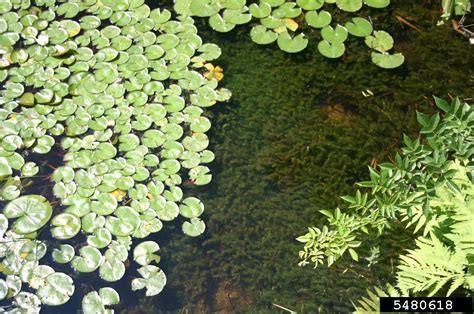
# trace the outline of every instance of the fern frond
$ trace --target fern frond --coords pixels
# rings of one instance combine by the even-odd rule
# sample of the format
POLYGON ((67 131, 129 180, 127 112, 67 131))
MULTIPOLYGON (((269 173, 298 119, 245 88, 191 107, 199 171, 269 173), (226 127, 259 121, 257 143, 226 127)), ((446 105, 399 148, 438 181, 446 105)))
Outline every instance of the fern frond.
POLYGON ((458 287, 466 280, 465 268, 468 263, 465 252, 459 249, 453 252, 449 247, 444 244, 432 233, 430 233, 430 238, 420 237, 416 240, 417 249, 413 250, 408 250, 409 254, 401 256, 401 262, 398 267, 399 271, 397 274, 397 287, 402 291, 409 293, 428 292, 430 296, 434 295, 448 282, 453 281, 449 290, 450 291, 458 287))
POLYGON ((353 313, 360 314, 365 313, 363 314, 372 313, 380 313, 380 302, 379 297, 403 297, 409 295, 404 294, 395 287, 387 283, 385 288, 378 287, 374 287, 374 291, 367 289, 368 297, 362 297, 356 302, 360 305, 358 306, 353 303, 355 310, 353 313))

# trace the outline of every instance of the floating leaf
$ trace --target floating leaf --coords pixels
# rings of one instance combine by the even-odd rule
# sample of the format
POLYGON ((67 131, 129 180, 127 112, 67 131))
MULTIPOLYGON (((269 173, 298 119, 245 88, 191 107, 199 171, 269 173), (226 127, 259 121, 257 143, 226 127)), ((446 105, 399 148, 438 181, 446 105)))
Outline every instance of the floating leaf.
POLYGON ((102 264, 103 260, 103 256, 102 256, 100 251, 96 248, 91 246, 83 246, 79 251, 81 256, 76 256, 72 259, 71 264, 76 271, 87 273, 92 272, 98 268, 102 264))
POLYGON ((54 306, 63 304, 67 302, 74 292, 74 287, 72 278, 67 275, 63 273, 54 273, 45 278, 46 284, 40 287, 37 291, 37 295, 43 304, 50 305, 54 306))
POLYGON ((106 310, 105 306, 114 305, 120 303, 120 298, 118 293, 112 288, 108 287, 100 288, 99 292, 93 291, 90 292, 85 295, 82 301, 82 309, 85 314, 91 313, 106 313, 111 310, 106 310))
POLYGON ((374 31, 372 36, 368 36, 365 38, 365 42, 368 47, 376 50, 383 53, 389 50, 393 47, 394 42, 392 36, 386 32, 384 31, 374 31))
POLYGON ((146 288, 146 296, 153 296, 159 294, 163 289, 166 283, 166 277, 163 271, 159 268, 155 266, 151 265, 147 265, 138 269, 138 271, 143 278, 137 278, 133 279, 131 285, 133 290, 138 290, 146 288))
POLYGON ((51 223, 54 226, 51 231, 52 236, 58 239, 63 240, 69 239, 73 237, 80 231, 81 227, 81 223, 80 219, 76 216, 72 214, 66 213, 61 213, 53 218, 51 223))
POLYGON ((373 29, 372 24, 367 20, 363 18, 357 17, 356 17, 351 20, 352 21, 346 22, 345 26, 349 33, 354 36, 360 37, 364 37, 368 36, 372 33, 373 29))
POLYGON ((339 42, 332 43, 326 40, 322 40, 318 45, 318 49, 321 54, 326 57, 331 58, 338 58, 342 56, 344 54, 345 48, 344 44, 339 42))
POLYGON ((134 260, 139 264, 143 266, 150 264, 152 261, 159 262, 160 258, 160 256, 156 254, 153 253, 155 253, 159 250, 159 246, 156 242, 150 241, 146 241, 142 242, 136 246, 133 252, 134 256, 134 260))
POLYGON ((29 234, 43 227, 49 220, 52 214, 52 208, 49 202, 43 197, 39 195, 26 195, 9 202, 3 209, 3 214, 8 218, 16 218, 15 222, 13 223, 12 228, 16 233, 23 234, 29 234))
POLYGON ((308 11, 305 15, 305 19, 306 23, 314 28, 322 28, 330 24, 332 17, 330 13, 326 11, 322 10, 320 11, 308 11))
POLYGON ((323 28, 322 27, 321 34, 323 38, 323 39, 331 43, 342 43, 347 39, 348 33, 347 29, 339 24, 334 28, 328 25, 323 28))
POLYGON ((253 27, 250 33, 251 39, 258 44, 263 44, 261 45, 269 44, 273 42, 278 39, 278 34, 273 31, 269 30, 265 27, 261 25, 258 25, 253 27))
POLYGON ((205 228, 205 224, 204 223, 201 219, 197 218, 191 218, 190 222, 187 221, 183 223, 182 227, 183 233, 184 233, 189 236, 195 237, 200 235, 204 232, 205 228))
POLYGON ((336 0, 336 4, 338 7, 340 9, 347 12, 355 12, 362 8, 362 0, 336 0))
POLYGON ((376 64, 378 66, 383 68, 390 69, 398 67, 404 62, 404 56, 400 53, 393 54, 372 52, 371 54, 372 62, 376 64))
POLYGON ((375 8, 384 8, 386 7, 390 4, 390 0, 364 0, 364 3, 369 6, 375 8))
POLYGON ((52 253, 53 260, 58 263, 64 264, 68 263, 73 259, 75 252, 74 248, 70 245, 66 244, 62 244, 59 248, 55 248, 52 253))
POLYGON ((294 53, 299 52, 306 48, 306 47, 308 43, 308 39, 305 38, 303 34, 300 34, 292 38, 289 34, 288 32, 283 32, 278 35, 277 43, 280 48, 281 49, 286 52, 290 53, 294 53))

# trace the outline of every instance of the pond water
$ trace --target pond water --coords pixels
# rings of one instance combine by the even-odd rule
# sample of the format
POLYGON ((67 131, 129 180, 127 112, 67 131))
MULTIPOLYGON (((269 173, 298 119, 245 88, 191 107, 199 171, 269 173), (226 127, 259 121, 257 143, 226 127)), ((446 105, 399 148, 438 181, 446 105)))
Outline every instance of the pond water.
POLYGON ((249 29, 244 26, 224 35, 205 31, 206 23, 198 21, 202 36, 222 47, 222 55, 216 62, 224 69, 225 77, 222 83, 234 93, 231 101, 211 109, 209 114, 213 122, 210 138, 217 158, 212 167, 214 179, 208 187, 198 190, 206 206, 205 219, 209 229, 203 237, 196 239, 173 239, 163 247, 169 283, 163 294, 152 300, 140 300, 144 304, 171 311, 198 310, 229 312, 276 312, 273 302, 298 312, 335 311, 347 312, 352 309, 350 301, 355 300, 368 288, 391 279, 400 248, 411 246, 410 235, 399 229, 380 239, 369 239, 360 256, 368 256, 371 245, 380 245, 384 258, 369 269, 366 261, 355 265, 345 258, 330 269, 323 267, 315 269, 297 267, 299 246, 293 239, 304 232, 306 226, 322 225, 324 221, 317 209, 333 208, 342 203, 338 196, 354 192, 354 182, 368 178, 367 165, 388 160, 402 144, 402 134, 416 136, 419 129, 415 119, 415 111, 434 112, 432 95, 449 98, 456 95, 469 99, 473 94, 473 60, 472 47, 449 27, 435 27, 439 4, 432 2, 395 1, 390 10, 369 13, 378 26, 395 36, 395 48, 406 55, 406 64, 397 70, 383 70, 371 64, 368 51, 360 40, 354 40, 344 61, 326 59, 316 52, 316 40, 310 40, 308 48, 300 54, 288 55, 273 47, 256 46, 248 37, 249 29), (402 17, 418 27, 419 31, 399 22, 396 17, 402 17), (366 90, 371 90, 375 96, 363 97, 366 90))
MULTIPOLYGON (((437 1, 404 1, 398 0, 386 10, 362 11, 362 15, 370 15, 378 29, 387 30, 395 37, 395 50, 405 53, 406 63, 396 70, 383 70, 370 63, 370 54, 361 39, 350 39, 344 59, 328 60, 317 52, 318 33, 307 34, 310 39, 307 50, 293 55, 284 53, 272 45, 265 47, 256 45, 249 38, 249 26, 242 26, 229 33, 220 34, 210 31, 205 21, 198 19, 196 23, 205 42, 214 42, 222 48, 222 56, 213 63, 225 69, 221 85, 231 90, 233 95, 230 101, 207 109, 205 115, 214 123, 209 135, 211 148, 217 159, 210 165, 214 180, 204 188, 186 184, 186 193, 200 197, 206 207, 203 218, 207 226, 206 232, 198 238, 183 237, 180 229, 183 219, 164 224, 163 230, 148 239, 158 242, 162 248, 160 265, 167 275, 168 283, 162 293, 155 297, 144 298, 142 293, 130 292, 129 285, 137 270, 130 270, 123 279, 113 284, 123 300, 117 310, 122 313, 277 312, 276 304, 301 313, 330 312, 349 312, 352 308, 351 302, 365 293, 365 289, 392 279, 398 253, 411 245, 410 233, 397 226, 389 235, 378 238, 368 238, 359 255, 367 257, 372 246, 380 246, 383 258, 370 268, 366 260, 355 264, 345 257, 331 268, 321 267, 315 269, 297 266, 300 246, 294 239, 306 231, 306 227, 320 225, 326 221, 317 210, 335 208, 343 203, 339 197, 355 191, 355 182, 368 178, 367 165, 388 161, 402 144, 402 134, 417 136, 416 110, 430 113, 435 111, 431 96, 473 98, 474 54, 466 39, 454 32, 449 26, 435 27, 440 11, 437 1), (400 22, 400 17, 416 26, 418 30, 400 22)), ((95 273, 76 279, 77 296, 92 286, 96 289, 104 285, 95 273)), ((43 313, 74 313, 80 308, 80 298, 73 298, 68 304, 58 307, 43 307, 43 313)), ((34 184, 32 192, 45 194, 41 181, 34 184)), ((61 162, 57 160, 48 160, 52 167, 61 162)), ((153 7, 157 2, 146 1, 153 7)))

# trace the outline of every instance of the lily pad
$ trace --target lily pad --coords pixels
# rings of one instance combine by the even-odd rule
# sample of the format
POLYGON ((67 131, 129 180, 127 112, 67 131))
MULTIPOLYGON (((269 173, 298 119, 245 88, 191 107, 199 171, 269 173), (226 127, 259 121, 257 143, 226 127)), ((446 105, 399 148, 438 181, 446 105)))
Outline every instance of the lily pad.
POLYGON ((329 25, 322 28, 321 33, 323 39, 331 43, 342 43, 346 40, 348 35, 348 31, 345 27, 338 24, 335 28, 329 25))
POLYGON ((92 313, 107 313, 111 310, 107 310, 106 307, 107 306, 118 304, 120 300, 119 294, 112 288, 108 287, 104 287, 99 290, 99 292, 93 291, 86 294, 82 300, 82 309, 85 314, 92 313))
POLYGON ((216 15, 212 15, 209 19, 209 24, 213 30, 220 32, 228 32, 234 29, 236 24, 227 21, 219 14, 214 14, 216 15))
POLYGON ((184 199, 182 203, 179 207, 181 215, 187 218, 195 218, 200 216, 204 210, 204 206, 202 202, 198 199, 194 197, 189 197, 185 199, 184 199))
POLYGON ((340 9, 347 12, 356 12, 361 9, 362 5, 363 5, 362 0, 336 0, 336 4, 338 7, 340 9))
POLYGON ((36 294, 39 298, 43 304, 55 306, 63 304, 67 302, 75 291, 72 278, 65 274, 57 272, 50 275, 46 279, 46 284, 38 289, 36 294))
POLYGON ((38 195, 26 195, 9 202, 3 209, 3 214, 8 218, 16 218, 15 222, 13 223, 12 228, 16 233, 23 234, 29 234, 43 227, 49 220, 52 214, 52 207, 45 197, 38 195))
POLYGON ((90 246, 83 246, 79 251, 81 256, 76 256, 72 259, 71 264, 75 270, 85 273, 93 272, 95 270, 101 265, 103 261, 103 257, 101 253, 97 248, 90 246))
POLYGON ((336 42, 332 43, 326 40, 322 40, 318 45, 318 49, 320 53, 324 56, 328 58, 337 58, 341 57, 344 53, 345 49, 345 45, 344 44, 340 42, 336 42))
POLYGON ((364 0, 364 3, 369 6, 375 8, 384 8, 386 7, 390 4, 390 0, 364 0))
POLYGON ((269 4, 265 2, 260 2, 259 4, 255 3, 252 3, 249 7, 249 11, 255 18, 259 18, 260 19, 268 17, 271 13, 272 10, 270 4, 269 4))
POLYGON ((68 244, 63 244, 59 246, 59 249, 55 248, 52 253, 53 260, 58 263, 64 264, 68 263, 73 259, 75 252, 74 247, 68 244))
POLYGON ((308 43, 308 41, 303 34, 300 34, 292 38, 288 32, 283 32, 278 35, 277 43, 281 50, 282 50, 289 53, 296 53, 301 51, 307 47, 308 43))
POLYGON ((387 69, 392 69, 398 67, 402 64, 404 63, 404 58, 403 54, 399 53, 393 54, 372 52, 371 54, 372 62, 376 64, 378 66, 387 69))
POLYGON ((373 29, 372 24, 366 19, 358 17, 354 17, 351 21, 346 22, 345 26, 349 33, 354 36, 360 37, 364 37, 368 36, 372 33, 373 29))
POLYGON ((252 27, 250 34, 252 40, 258 44, 264 45, 269 44, 273 42, 278 39, 278 34, 271 30, 269 30, 265 27, 261 25, 257 25, 257 26, 252 27))
POLYGON ((58 239, 63 240, 69 239, 75 236, 80 231, 81 227, 81 223, 80 219, 76 216, 72 214, 68 213, 61 213, 53 218, 51 223, 54 226, 51 231, 52 236, 58 239))
POLYGON ((156 242, 150 241, 144 241, 136 246, 133 252, 134 256, 134 260, 139 264, 143 266, 147 265, 154 261, 158 263, 160 259, 160 255, 154 254, 159 250, 159 246, 156 242))
POLYGON ((201 235, 205 230, 205 225, 203 221, 201 219, 197 218, 191 218, 190 222, 187 221, 183 223, 182 227, 183 233, 184 233, 189 236, 194 237, 201 235))
POLYGON ((155 266, 151 265, 147 265, 138 269, 138 271, 143 278, 137 278, 133 279, 131 285, 133 290, 138 290, 146 288, 145 296, 153 296, 159 294, 163 289, 166 283, 166 277, 163 271, 159 268, 155 266))
POLYGON ((317 10, 319 9, 324 5, 325 1, 323 0, 297 0, 296 2, 298 6, 305 10, 309 11, 310 10, 317 10))
POLYGON ((386 52, 392 48, 394 43, 393 39, 391 35, 384 31, 375 31, 374 30, 373 35, 365 37, 365 42, 368 47, 376 50, 382 53, 386 52))
POLYGON ((313 11, 308 11, 305 15, 305 20, 307 24, 314 28, 322 28, 330 24, 332 17, 330 13, 326 11, 323 10, 319 11, 315 11, 311 10, 313 11))

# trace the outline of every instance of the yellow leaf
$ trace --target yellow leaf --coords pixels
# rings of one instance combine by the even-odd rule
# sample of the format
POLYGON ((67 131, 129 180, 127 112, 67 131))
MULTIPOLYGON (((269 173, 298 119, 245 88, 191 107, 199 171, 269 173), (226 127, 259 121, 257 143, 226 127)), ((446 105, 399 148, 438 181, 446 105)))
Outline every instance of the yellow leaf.
POLYGON ((24 259, 30 254, 28 252, 24 252, 20 254, 20 258, 24 259))
POLYGON ((128 193, 124 191, 119 189, 117 189, 109 193, 113 196, 119 201, 122 201, 123 199, 127 194, 128 193))
POLYGON ((286 26, 281 26, 272 30, 277 33, 281 33, 287 31, 287 30, 286 26))
POLYGON ((297 30, 299 26, 297 22, 294 20, 289 18, 285 18, 284 21, 285 26, 292 31, 296 31, 297 30))

